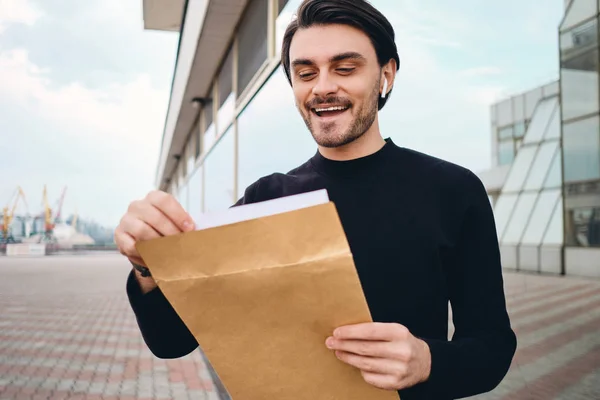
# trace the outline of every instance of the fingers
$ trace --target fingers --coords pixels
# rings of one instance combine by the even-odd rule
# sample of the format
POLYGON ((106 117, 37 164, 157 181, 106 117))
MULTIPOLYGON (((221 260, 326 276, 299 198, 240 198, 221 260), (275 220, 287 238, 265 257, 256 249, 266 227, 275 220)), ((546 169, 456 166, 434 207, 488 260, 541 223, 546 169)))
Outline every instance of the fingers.
POLYGON ((161 191, 153 191, 146 196, 146 201, 155 207, 171 220, 182 232, 193 230, 193 221, 189 215, 173 196, 161 191))
POLYGON ((360 340, 390 341, 407 339, 409 335, 409 332, 407 328, 399 324, 379 323, 363 323, 361 324, 349 325, 337 328, 334 332, 334 337, 338 339, 353 340, 351 339, 360 340))
POLYGON ((341 340, 329 337, 326 342, 327 347, 333 350, 337 350, 364 356, 373 357, 395 358, 395 349, 398 347, 391 345, 391 342, 383 341, 357 340, 341 340))
POLYGON ((368 357, 342 351, 336 351, 335 354, 338 359, 364 372, 378 374, 397 374, 399 368, 402 368, 401 363, 394 360, 374 357, 368 357))
POLYGON ((183 230, 179 227, 167 216, 157 208, 148 202, 140 201, 132 203, 129 209, 130 214, 149 225, 151 227, 162 236, 169 236, 181 233, 183 230))

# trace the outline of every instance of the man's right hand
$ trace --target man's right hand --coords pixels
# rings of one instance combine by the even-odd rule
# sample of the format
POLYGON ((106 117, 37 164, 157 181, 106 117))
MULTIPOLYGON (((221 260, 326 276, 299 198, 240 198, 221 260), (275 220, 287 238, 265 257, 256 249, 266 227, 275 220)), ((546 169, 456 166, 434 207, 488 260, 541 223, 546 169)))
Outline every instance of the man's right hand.
MULTIPOLYGON (((120 252, 133 263, 144 266, 146 265, 135 247, 136 242, 153 239, 164 236, 169 236, 193 230, 194 226, 193 220, 172 195, 161 191, 152 191, 143 199, 132 202, 115 231, 115 241, 120 252)), ((152 278, 143 278, 136 269, 136 275, 145 294, 157 286, 152 278)))

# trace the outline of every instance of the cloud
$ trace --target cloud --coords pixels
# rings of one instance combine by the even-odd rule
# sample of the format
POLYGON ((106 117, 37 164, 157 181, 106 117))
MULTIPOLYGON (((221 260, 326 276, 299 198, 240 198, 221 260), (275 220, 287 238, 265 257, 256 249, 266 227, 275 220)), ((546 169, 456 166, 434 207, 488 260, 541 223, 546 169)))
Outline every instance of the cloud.
POLYGON ((169 92, 153 89, 148 75, 144 74, 125 84, 112 84, 100 89, 91 89, 75 81, 65 85, 57 85, 48 78, 49 70, 40 67, 31 62, 26 49, 14 49, 0 52, 0 97, 25 111, 32 118, 42 121, 48 128, 48 132, 60 132, 57 137, 49 138, 47 132, 23 129, 13 146, 22 145, 19 151, 34 157, 35 167, 25 165, 15 169, 11 175, 19 181, 34 182, 39 192, 43 181, 53 181, 57 185, 75 186, 74 190, 69 192, 72 199, 79 197, 79 211, 88 212, 110 223, 117 223, 119 216, 117 210, 124 210, 128 202, 144 194, 151 189, 169 92), (98 201, 109 193, 113 196, 106 201, 98 201), (45 168, 40 166, 44 157, 49 165, 45 168), (29 135, 27 148, 22 135, 29 135), (112 207, 104 208, 112 202, 112 207))
POLYGON ((30 26, 37 22, 42 15, 41 11, 27 0, 0 0, 0 33, 6 28, 8 24, 15 23, 24 24, 30 26))

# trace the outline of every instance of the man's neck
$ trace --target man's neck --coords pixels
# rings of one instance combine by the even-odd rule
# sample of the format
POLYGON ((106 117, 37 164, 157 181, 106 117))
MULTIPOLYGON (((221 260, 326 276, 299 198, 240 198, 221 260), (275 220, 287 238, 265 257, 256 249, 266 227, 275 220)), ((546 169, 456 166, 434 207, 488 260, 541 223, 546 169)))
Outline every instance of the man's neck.
POLYGON ((385 145, 385 141, 374 124, 371 128, 360 137, 352 142, 343 146, 332 148, 319 147, 319 150, 322 156, 328 159, 339 161, 343 161, 355 159, 370 155, 380 150, 385 145))

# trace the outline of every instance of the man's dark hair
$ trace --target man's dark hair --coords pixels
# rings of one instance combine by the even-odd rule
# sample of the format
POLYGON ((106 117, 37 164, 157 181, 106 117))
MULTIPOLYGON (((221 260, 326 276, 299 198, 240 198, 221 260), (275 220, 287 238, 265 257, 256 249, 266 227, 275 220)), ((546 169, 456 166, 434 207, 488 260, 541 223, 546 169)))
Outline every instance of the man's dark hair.
MULTIPOLYGON (((281 61, 288 80, 292 84, 289 55, 292 38, 298 30, 321 25, 340 24, 352 26, 364 32, 370 39, 374 47, 381 68, 393 58, 396 62, 396 67, 399 68, 400 62, 395 40, 395 34, 392 26, 385 16, 365 0, 304 0, 297 10, 296 17, 288 26, 284 35, 281 54, 281 61)), ((379 98, 378 109, 382 109, 391 93, 391 88, 384 99, 379 98)))

